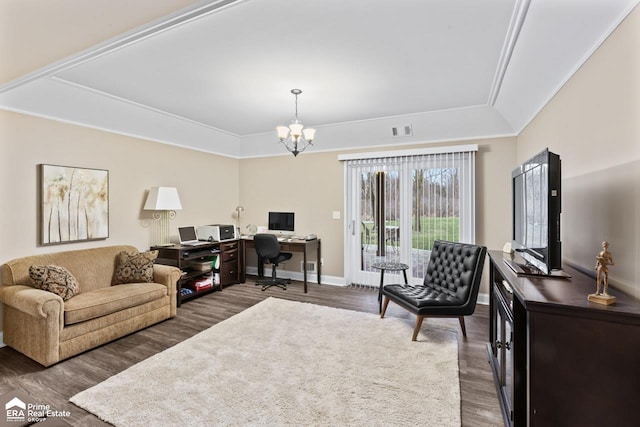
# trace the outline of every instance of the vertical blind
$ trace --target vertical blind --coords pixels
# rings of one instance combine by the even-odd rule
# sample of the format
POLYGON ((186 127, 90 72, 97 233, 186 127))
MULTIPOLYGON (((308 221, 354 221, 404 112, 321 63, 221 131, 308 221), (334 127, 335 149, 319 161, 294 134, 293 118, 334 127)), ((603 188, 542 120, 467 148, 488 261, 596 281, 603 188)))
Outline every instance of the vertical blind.
POLYGON ((411 277, 418 279, 423 277, 433 241, 438 239, 475 243, 475 152, 478 146, 459 146, 444 150, 410 150, 379 154, 373 153, 363 155, 359 158, 341 156, 339 160, 345 160, 345 180, 347 187, 345 204, 348 216, 351 220, 345 243, 345 270, 348 282, 378 286, 379 271, 371 267, 373 263, 383 261, 403 262, 410 266, 411 277))

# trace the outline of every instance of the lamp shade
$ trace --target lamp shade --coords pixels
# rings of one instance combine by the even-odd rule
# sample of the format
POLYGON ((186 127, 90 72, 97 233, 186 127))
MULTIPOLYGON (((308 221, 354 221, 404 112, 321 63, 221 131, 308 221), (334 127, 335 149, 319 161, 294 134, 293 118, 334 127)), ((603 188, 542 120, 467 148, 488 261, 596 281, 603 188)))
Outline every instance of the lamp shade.
POLYGON ((152 187, 149 192, 143 210, 181 210, 182 207, 178 193, 176 188, 172 187, 152 187))
POLYGON ((276 128, 278 136, 280 140, 286 140, 289 134, 289 128, 285 126, 277 126, 277 128, 276 128))
POLYGON ((302 135, 303 125, 300 123, 296 122, 289 125, 289 127, 291 134, 294 138, 298 138, 302 135))
POLYGON ((309 142, 311 142, 314 138, 316 131, 316 129, 312 128, 304 128, 303 131, 304 138, 309 142))

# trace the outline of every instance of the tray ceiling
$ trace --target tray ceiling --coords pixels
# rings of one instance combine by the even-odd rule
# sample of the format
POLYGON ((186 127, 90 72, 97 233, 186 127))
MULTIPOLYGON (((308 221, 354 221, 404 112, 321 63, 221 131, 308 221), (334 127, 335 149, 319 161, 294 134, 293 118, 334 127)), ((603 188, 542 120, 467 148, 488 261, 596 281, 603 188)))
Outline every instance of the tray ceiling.
MULTIPOLYGON (((168 143, 238 157, 260 154, 250 147, 258 140, 276 140, 273 131, 276 124, 287 124, 293 117, 294 99, 290 92, 293 87, 304 90, 299 99, 299 115, 305 125, 318 127, 317 146, 323 138, 351 125, 353 129, 400 124, 413 124, 415 141, 464 139, 518 134, 638 2, 629 0, 461 0, 433 1, 307 0, 295 3, 284 0, 228 0, 203 2, 0 87, 0 108, 32 114, 168 143)), ((338 141, 323 144, 326 150, 357 146, 350 137, 350 142, 338 141)))

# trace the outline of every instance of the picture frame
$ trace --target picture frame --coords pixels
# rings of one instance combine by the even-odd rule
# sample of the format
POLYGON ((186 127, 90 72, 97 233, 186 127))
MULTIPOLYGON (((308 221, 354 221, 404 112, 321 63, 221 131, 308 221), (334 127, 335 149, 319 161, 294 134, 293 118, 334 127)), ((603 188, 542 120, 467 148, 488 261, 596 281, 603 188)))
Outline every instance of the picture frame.
POLYGON ((40 245, 50 245, 107 239, 109 235, 109 174, 108 170, 46 164, 39 164, 39 213, 40 245))

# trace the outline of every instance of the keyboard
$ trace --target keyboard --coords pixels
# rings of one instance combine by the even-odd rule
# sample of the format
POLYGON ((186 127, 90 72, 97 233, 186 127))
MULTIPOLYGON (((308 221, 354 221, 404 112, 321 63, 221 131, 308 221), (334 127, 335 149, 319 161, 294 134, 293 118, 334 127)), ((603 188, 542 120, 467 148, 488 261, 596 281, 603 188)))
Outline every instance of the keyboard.
POLYGON ((197 242, 186 242, 181 245, 186 246, 197 246, 206 245, 212 242, 204 241, 199 241, 197 242))

